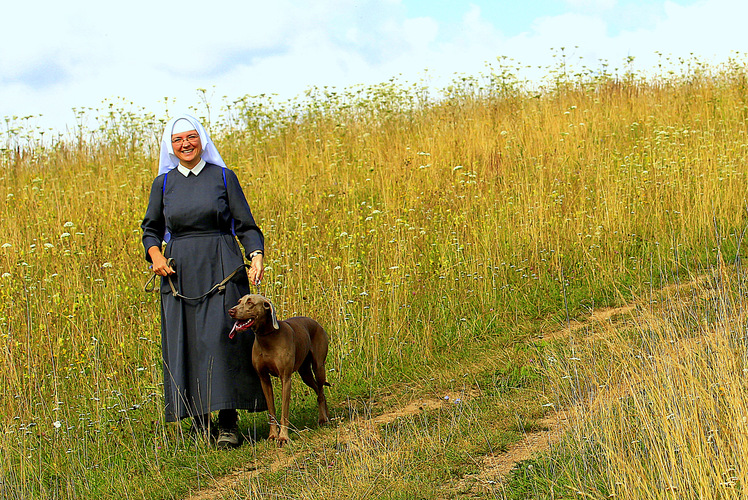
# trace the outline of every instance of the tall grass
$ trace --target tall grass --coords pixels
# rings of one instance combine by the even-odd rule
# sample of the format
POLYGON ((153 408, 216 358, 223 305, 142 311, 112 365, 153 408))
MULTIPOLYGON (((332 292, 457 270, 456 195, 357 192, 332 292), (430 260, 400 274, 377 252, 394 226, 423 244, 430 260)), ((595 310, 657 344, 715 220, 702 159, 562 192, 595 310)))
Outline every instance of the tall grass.
MULTIPOLYGON (((280 315, 313 314, 331 333, 330 375, 344 394, 358 396, 388 381, 420 377, 448 362, 487 349, 528 340, 548 321, 560 323, 593 307, 616 304, 714 262, 718 251, 734 256, 745 225, 746 86, 744 65, 737 62, 722 68, 696 70, 663 78, 560 77, 541 91, 527 89, 504 73, 483 79, 462 78, 436 99, 427 88, 394 83, 336 91, 317 88, 298 100, 278 103, 267 97, 247 97, 226 104, 211 129, 220 151, 238 175, 267 239, 267 275, 261 292, 274 300, 280 315)), ((157 158, 155 139, 164 121, 125 104, 110 106, 93 126, 84 112, 72 139, 7 126, 0 172, 0 239, 0 489, 5 497, 166 496, 186 489, 214 457, 162 420, 158 298, 141 291, 147 274, 139 228, 157 158)))
MULTIPOLYGON (((744 270, 715 264, 714 268, 703 272, 698 278, 653 294, 641 303, 626 321, 594 327, 579 335, 573 358, 567 349, 560 349, 547 357, 548 374, 554 388, 549 394, 549 405, 572 408, 568 436, 551 457, 539 463, 531 483, 545 484, 547 490, 573 492, 598 498, 744 498, 746 473, 742 458, 746 452, 747 366, 744 290, 746 278, 744 270)), ((521 484, 528 470, 521 470, 515 479, 521 484)))

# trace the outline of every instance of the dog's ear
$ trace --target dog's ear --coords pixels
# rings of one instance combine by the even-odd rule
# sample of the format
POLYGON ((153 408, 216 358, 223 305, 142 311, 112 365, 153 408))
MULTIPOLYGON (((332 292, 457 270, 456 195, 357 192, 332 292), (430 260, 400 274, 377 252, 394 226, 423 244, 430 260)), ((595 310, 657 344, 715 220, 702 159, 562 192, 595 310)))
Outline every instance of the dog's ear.
POLYGON ((266 300, 264 303, 264 307, 266 311, 270 314, 270 316, 272 323, 273 329, 278 330, 279 330, 279 326, 277 320, 276 314, 274 306, 270 301, 266 300))

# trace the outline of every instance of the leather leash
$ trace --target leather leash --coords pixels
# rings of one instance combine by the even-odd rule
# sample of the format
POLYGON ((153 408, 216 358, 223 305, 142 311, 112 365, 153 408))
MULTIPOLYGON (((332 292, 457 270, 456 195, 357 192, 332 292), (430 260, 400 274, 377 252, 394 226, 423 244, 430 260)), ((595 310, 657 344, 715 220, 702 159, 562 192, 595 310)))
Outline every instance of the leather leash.
MULTIPOLYGON (((222 292, 226 289, 226 284, 234 278, 238 273, 246 268, 250 268, 250 264, 242 264, 220 282, 215 284, 212 288, 200 296, 194 297, 187 297, 178 292, 172 280, 171 275, 167 275, 167 279, 173 296, 179 299, 193 301, 201 300, 216 291, 222 292)), ((146 292, 151 292, 155 290, 155 279, 157 275, 154 273, 147 282, 144 288, 146 292)), ((170 268, 174 269, 175 262, 173 258, 167 259, 167 264, 170 268)))

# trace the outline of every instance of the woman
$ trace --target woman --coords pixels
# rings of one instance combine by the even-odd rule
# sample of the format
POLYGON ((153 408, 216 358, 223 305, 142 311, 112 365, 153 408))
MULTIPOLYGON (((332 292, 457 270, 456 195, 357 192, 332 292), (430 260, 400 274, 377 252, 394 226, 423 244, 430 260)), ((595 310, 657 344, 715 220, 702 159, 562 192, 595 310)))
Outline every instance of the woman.
POLYGON ((146 260, 151 261, 153 272, 161 277, 161 327, 166 420, 171 422, 192 416, 198 430, 210 433, 210 412, 218 410, 219 437, 217 443, 220 448, 238 446, 237 409, 264 411, 266 406, 258 378, 251 365, 252 334, 228 339, 232 323, 226 311, 249 291, 249 281, 257 285, 263 277, 264 238, 253 217, 236 175, 228 169, 202 125, 192 116, 182 115, 169 120, 162 137, 159 173, 153 183, 146 213, 142 225, 146 260), (236 236, 241 243, 251 263, 247 273, 241 272, 227 284, 225 290, 194 301, 245 263, 236 236), (173 296, 170 279, 180 296, 173 296), (174 259, 171 268, 166 259, 174 259), (162 254, 163 240, 168 241, 162 254))

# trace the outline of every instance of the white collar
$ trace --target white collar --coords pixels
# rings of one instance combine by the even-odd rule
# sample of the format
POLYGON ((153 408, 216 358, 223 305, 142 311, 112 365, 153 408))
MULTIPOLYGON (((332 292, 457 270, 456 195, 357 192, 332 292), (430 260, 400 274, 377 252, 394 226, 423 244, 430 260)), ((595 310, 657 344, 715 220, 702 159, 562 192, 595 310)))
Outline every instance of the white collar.
POLYGON ((184 166, 180 163, 177 167, 178 171, 186 177, 191 173, 197 176, 202 170, 206 166, 206 161, 201 159, 201 160, 194 168, 190 169, 184 166))

